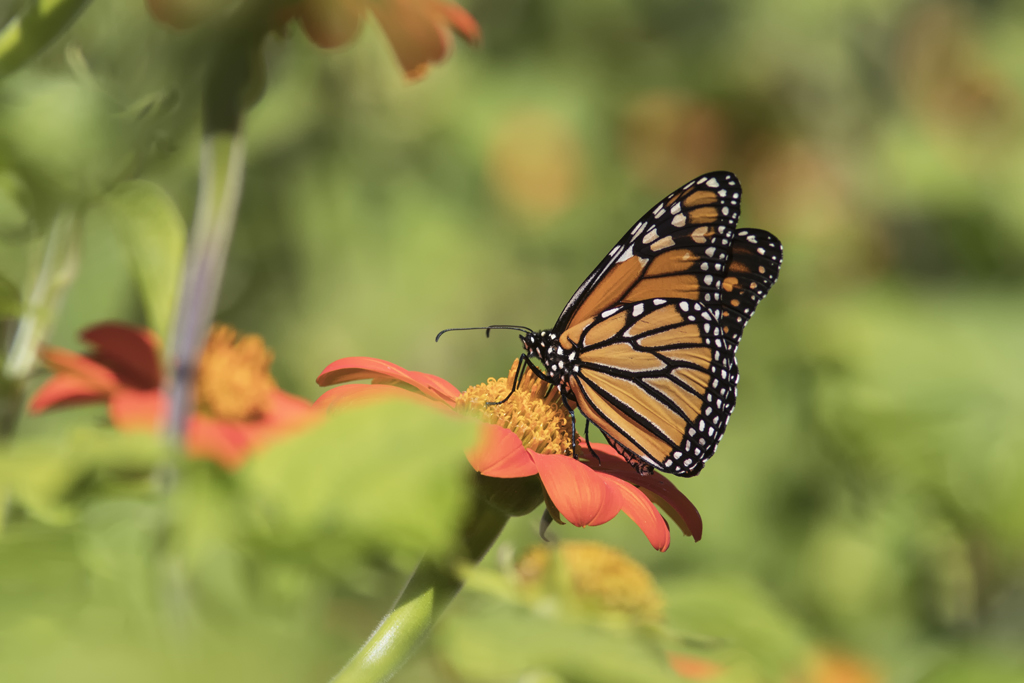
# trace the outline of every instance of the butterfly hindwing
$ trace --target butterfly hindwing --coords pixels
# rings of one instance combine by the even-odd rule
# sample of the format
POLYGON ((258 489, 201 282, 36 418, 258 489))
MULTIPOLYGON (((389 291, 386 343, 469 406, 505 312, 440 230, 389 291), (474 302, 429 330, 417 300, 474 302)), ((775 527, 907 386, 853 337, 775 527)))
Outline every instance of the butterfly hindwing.
POLYGON ((758 304, 777 280, 782 260, 782 244, 775 236, 764 230, 744 229, 736 232, 731 248, 731 255, 722 285, 722 309, 720 319, 724 336, 733 350, 738 344, 744 328, 753 314, 758 304))
POLYGON ((685 476, 694 476, 714 452, 735 403, 735 370, 732 356, 711 308, 698 301, 675 298, 658 298, 615 306, 576 326, 560 338, 563 348, 579 356, 567 383, 583 412, 604 432, 610 443, 625 451, 626 455, 666 471, 685 476))
POLYGON ((703 175, 680 188, 653 207, 626 233, 576 291, 560 315, 553 329, 558 333, 594 317, 617 303, 633 303, 658 297, 690 299, 717 309, 728 256, 739 214, 741 187, 734 175, 724 171, 703 175))

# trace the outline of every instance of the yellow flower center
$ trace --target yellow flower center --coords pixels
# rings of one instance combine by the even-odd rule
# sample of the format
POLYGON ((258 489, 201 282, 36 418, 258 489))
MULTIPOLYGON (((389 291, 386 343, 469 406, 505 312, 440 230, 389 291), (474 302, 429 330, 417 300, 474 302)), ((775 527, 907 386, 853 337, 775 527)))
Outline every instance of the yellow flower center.
POLYGON ((528 369, 524 374, 516 391, 509 398, 509 390, 513 384, 519 360, 513 364, 507 377, 497 379, 489 378, 487 382, 469 387, 456 401, 457 410, 476 412, 484 421, 506 427, 515 433, 526 447, 538 453, 551 454, 571 454, 572 437, 571 418, 556 388, 539 378, 528 369))
POLYGON ((518 563, 518 573, 525 585, 536 585, 550 577, 555 565, 565 572, 571 591, 585 603, 602 610, 624 613, 645 622, 661 621, 664 611, 664 599, 652 574, 642 565, 615 548, 598 542, 562 541, 557 544, 555 557, 548 546, 533 546, 518 563))
POLYGON ((215 417, 230 420, 243 420, 257 418, 268 408, 272 393, 277 389, 277 384, 269 370, 274 357, 262 338, 254 333, 239 337, 236 330, 229 325, 218 324, 212 328, 203 354, 199 362, 196 383, 197 406, 202 411, 215 417))

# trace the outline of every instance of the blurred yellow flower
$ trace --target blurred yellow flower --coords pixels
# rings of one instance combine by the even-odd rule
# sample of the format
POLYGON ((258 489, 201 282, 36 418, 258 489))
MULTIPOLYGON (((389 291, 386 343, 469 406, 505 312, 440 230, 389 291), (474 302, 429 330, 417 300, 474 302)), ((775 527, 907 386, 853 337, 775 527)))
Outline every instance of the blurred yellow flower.
POLYGON ((625 614, 641 622, 654 623, 664 619, 664 599, 652 574, 642 565, 619 550, 599 542, 563 541, 553 547, 541 545, 532 548, 522 557, 517 567, 520 578, 526 588, 565 581, 572 594, 588 607, 602 611, 625 614))

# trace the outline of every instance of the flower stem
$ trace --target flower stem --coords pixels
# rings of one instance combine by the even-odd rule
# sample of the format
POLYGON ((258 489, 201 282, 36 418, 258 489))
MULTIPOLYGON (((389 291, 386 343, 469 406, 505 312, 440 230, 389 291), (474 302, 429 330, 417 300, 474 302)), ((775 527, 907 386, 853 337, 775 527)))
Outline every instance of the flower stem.
MULTIPOLYGON (((206 74, 203 98, 203 136, 200 152, 198 197, 175 319, 172 323, 173 337, 171 351, 169 435, 178 444, 183 440, 188 416, 192 408, 193 390, 198 359, 215 312, 243 189, 246 155, 243 121, 246 107, 253 103, 252 93, 261 86, 263 75, 259 52, 263 38, 269 26, 268 18, 276 0, 257 0, 246 5, 225 29, 224 39, 213 57, 206 74)), ((162 475, 164 486, 169 486, 175 476, 172 468, 162 475)))
POLYGON ((89 0, 51 0, 47 3, 40 0, 33 0, 24 4, 22 11, 8 21, 0 30, 0 78, 13 72, 40 53, 71 25, 83 9, 89 4, 89 0))
POLYGON ((199 193, 176 319, 173 325, 174 333, 171 384, 171 411, 168 430, 174 440, 179 441, 184 434, 187 417, 191 410, 192 393, 198 357, 214 314, 233 233, 244 180, 246 148, 244 139, 240 133, 217 132, 203 137, 200 153, 199 193))
POLYGON ((56 214, 47 236, 44 252, 38 272, 29 286, 30 291, 17 325, 2 368, 3 403, 0 418, 0 434, 5 436, 13 432, 20 412, 22 385, 35 366, 38 350, 45 339, 61 306, 65 292, 77 274, 79 261, 79 229, 81 216, 77 210, 65 209, 56 214))
POLYGON ((424 559, 413 573, 396 603, 366 642, 330 683, 381 683, 390 679, 419 647, 441 614, 462 587, 463 581, 455 571, 460 564, 479 562, 503 529, 509 517, 478 498, 469 523, 464 530, 461 551, 442 561, 424 559))

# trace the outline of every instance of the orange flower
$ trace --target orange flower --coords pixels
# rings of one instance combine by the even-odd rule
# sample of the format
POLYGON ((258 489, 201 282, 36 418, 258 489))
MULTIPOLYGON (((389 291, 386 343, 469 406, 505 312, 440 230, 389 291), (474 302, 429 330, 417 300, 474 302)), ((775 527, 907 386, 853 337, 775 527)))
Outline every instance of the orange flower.
MULTIPOLYGON (((280 26, 292 18, 296 19, 313 42, 323 48, 334 48, 355 39, 368 10, 375 15, 407 74, 414 78, 421 77, 426 71, 429 63, 443 61, 453 50, 453 31, 472 44, 478 43, 481 36, 480 27, 471 14, 459 5, 445 0, 294 0, 276 15, 272 23, 280 26)), ((144 0, 154 19, 176 28, 188 28, 233 10, 233 5, 219 0, 144 0)))
MULTIPOLYGON (((268 370, 273 357, 258 335, 246 335, 238 339, 235 329, 218 324, 212 330, 198 368, 196 383, 196 410, 187 424, 186 447, 192 456, 214 460, 229 469, 240 465, 252 450, 266 441, 302 425, 316 413, 306 400, 280 390, 268 370)), ((151 331, 117 323, 106 323, 88 329, 80 336, 95 347, 93 353, 87 356, 59 348, 45 348, 40 355, 54 373, 31 397, 29 411, 36 414, 58 407, 105 401, 111 423, 119 429, 153 431, 161 428, 167 412, 167 398, 162 390, 157 337, 151 331)))
POLYGON ((354 357, 335 361, 322 372, 317 381, 320 386, 342 384, 322 394, 316 404, 337 407, 355 401, 413 393, 427 400, 465 411, 477 412, 486 421, 481 442, 466 456, 474 470, 487 477, 513 479, 539 475, 553 517, 560 517, 579 527, 600 525, 612 520, 621 510, 638 525, 656 550, 666 551, 670 542, 669 527, 656 505, 672 518, 686 534, 699 541, 702 531, 701 517, 692 503, 661 474, 640 475, 611 447, 596 443, 591 451, 578 444, 578 460, 563 454, 570 448, 569 417, 556 390, 528 372, 512 398, 499 406, 486 406, 487 401, 500 400, 507 393, 508 379, 492 380, 461 393, 443 378, 408 370, 379 359, 354 357), (372 384, 347 384, 364 378, 372 384))
POLYGON ((452 30, 473 45, 480 41, 480 27, 470 13, 457 4, 441 0, 303 0, 286 10, 287 18, 295 17, 314 43, 324 48, 337 47, 352 40, 357 34, 367 10, 374 14, 388 38, 402 66, 410 77, 419 78, 425 73, 429 63, 441 61, 449 55, 453 48, 452 30))

